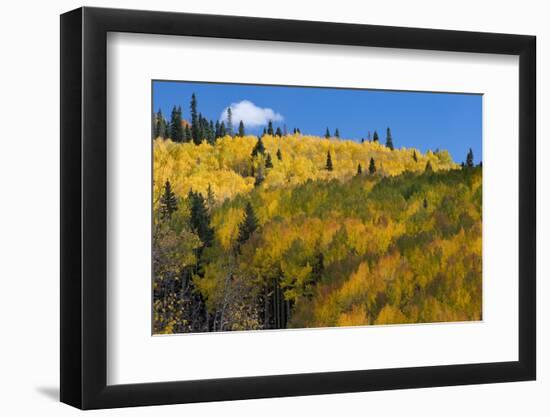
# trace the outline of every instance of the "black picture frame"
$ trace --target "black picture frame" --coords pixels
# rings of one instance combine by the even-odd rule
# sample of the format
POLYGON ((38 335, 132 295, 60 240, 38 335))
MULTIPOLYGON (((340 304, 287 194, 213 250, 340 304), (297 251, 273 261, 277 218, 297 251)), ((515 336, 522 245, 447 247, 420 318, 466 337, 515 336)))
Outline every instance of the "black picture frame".
POLYGON ((532 36, 331 23, 162 12, 93 8, 84 7, 61 15, 61 373, 61 401, 82 409, 89 409, 321 394, 534 380, 536 376, 536 82, 536 38, 532 36), (107 386, 107 291, 106 278, 107 210, 107 122, 106 99, 107 95, 106 50, 108 32, 122 32, 328 44, 517 55, 519 59, 519 294, 519 361, 505 362, 249 377, 107 386))

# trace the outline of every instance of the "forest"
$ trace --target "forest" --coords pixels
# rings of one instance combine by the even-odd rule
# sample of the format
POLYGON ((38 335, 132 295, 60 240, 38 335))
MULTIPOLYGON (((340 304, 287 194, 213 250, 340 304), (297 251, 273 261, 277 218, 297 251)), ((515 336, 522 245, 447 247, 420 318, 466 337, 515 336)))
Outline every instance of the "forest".
POLYGON ((298 127, 289 132, 269 124, 259 136, 247 134, 241 122, 234 133, 231 116, 223 123, 209 121, 196 112, 196 97, 191 98, 191 122, 181 119, 181 109, 175 107, 169 122, 158 111, 153 117, 153 333, 157 334, 463 321, 482 320, 482 165, 474 166, 471 149, 462 164, 455 163, 447 151, 437 149, 423 153, 419 149, 395 147, 389 127, 383 145, 377 132, 364 138, 341 138, 338 129, 321 137, 302 134, 298 127))

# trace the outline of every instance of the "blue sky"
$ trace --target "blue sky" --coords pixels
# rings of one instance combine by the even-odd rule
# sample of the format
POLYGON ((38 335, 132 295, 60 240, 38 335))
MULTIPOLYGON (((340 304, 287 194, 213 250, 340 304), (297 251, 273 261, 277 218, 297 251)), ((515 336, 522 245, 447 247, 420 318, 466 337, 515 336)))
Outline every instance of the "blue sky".
POLYGON ((386 128, 390 126, 395 147, 415 147, 424 152, 430 149, 447 149, 456 162, 464 161, 469 148, 473 149, 475 161, 479 163, 482 153, 482 95, 373 90, 272 86, 235 84, 153 81, 153 108, 155 112, 160 108, 165 117, 169 118, 173 105, 181 105, 184 118, 189 120, 189 106, 191 94, 195 92, 198 102, 198 110, 208 119, 219 120, 228 106, 232 106, 235 127, 244 118, 247 133, 257 134, 263 130, 264 124, 268 119, 273 119, 275 128, 286 126, 289 133, 297 126, 302 133, 323 136, 327 126, 332 134, 337 127, 342 138, 360 141, 362 137, 366 138, 369 131, 378 131, 381 142, 385 144, 386 128))

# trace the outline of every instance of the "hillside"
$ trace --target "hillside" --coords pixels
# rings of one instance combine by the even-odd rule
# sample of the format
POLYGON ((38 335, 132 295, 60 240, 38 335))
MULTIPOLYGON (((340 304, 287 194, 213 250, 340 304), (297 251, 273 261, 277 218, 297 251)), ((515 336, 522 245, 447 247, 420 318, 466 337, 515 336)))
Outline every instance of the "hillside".
POLYGON ((409 323, 481 319, 481 229, 482 167, 461 169, 445 151, 423 154, 413 149, 391 150, 380 144, 294 135, 281 138, 265 135, 260 146, 255 136, 218 138, 214 145, 205 142, 200 145, 157 139, 154 143, 154 327, 155 333, 409 323), (368 172, 372 157, 376 170, 368 172))

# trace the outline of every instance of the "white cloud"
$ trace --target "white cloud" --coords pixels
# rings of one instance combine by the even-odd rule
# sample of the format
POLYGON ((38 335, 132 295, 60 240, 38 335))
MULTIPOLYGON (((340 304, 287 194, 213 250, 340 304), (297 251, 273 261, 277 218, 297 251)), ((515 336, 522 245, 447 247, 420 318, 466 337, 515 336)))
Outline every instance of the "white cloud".
POLYGON ((244 100, 237 103, 233 103, 228 107, 223 110, 220 116, 220 121, 226 121, 228 108, 231 107, 232 115, 232 119, 234 127, 238 126, 239 122, 242 120, 244 125, 248 127, 256 127, 266 125, 270 120, 274 122, 279 122, 284 120, 283 116, 269 108, 262 108, 247 100, 244 100))

